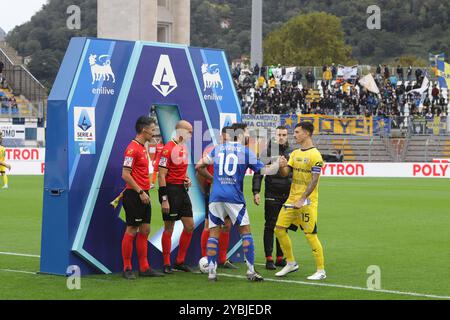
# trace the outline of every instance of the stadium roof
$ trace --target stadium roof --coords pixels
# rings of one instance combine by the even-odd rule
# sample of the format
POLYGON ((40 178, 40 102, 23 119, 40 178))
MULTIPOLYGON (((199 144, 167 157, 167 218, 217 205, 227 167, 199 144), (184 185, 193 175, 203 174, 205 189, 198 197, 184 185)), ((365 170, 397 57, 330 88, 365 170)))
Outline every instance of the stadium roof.
POLYGON ((0 41, 3 41, 6 36, 6 32, 0 27, 0 41))

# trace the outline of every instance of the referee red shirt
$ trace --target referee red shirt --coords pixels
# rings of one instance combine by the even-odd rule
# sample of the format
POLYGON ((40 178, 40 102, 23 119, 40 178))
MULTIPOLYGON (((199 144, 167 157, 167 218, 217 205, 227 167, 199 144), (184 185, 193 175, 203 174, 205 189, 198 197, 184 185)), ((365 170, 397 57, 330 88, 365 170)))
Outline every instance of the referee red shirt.
POLYGON ((155 148, 156 149, 154 157, 154 161, 153 164, 154 170, 157 170, 159 165, 160 158, 164 147, 164 144, 160 143, 158 143, 155 148))
POLYGON ((159 163, 159 167, 167 168, 166 183, 171 184, 183 184, 186 178, 186 174, 188 165, 188 151, 186 145, 176 143, 173 139, 164 146, 159 163))
MULTIPOLYGON (((203 157, 205 157, 216 147, 213 145, 211 145, 204 150, 203 157)), ((213 176, 214 176, 214 166, 213 164, 206 166, 207 171, 213 176)), ((212 181, 210 179, 206 179, 206 183, 210 185, 212 184, 212 181)))
MULTIPOLYGON (((149 169, 149 161, 148 154, 144 145, 133 139, 125 151, 123 167, 131 169, 131 175, 135 181, 142 190, 150 190, 149 169)), ((126 189, 134 189, 127 184, 126 183, 126 189)))

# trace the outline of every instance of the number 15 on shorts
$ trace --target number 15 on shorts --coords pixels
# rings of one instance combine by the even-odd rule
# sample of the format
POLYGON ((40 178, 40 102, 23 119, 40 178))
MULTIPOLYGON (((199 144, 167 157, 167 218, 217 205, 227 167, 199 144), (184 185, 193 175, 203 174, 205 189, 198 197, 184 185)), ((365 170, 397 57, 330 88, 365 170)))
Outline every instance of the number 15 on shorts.
POLYGON ((309 222, 310 219, 309 214, 310 213, 301 213, 300 216, 301 214, 301 218, 303 222, 309 222))

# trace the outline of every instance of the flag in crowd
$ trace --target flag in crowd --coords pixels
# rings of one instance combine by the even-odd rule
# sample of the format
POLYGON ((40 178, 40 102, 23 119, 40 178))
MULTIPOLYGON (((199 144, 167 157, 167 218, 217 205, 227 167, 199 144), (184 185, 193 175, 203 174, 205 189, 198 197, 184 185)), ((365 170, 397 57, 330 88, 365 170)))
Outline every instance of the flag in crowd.
POLYGON ((407 92, 408 94, 411 93, 417 92, 418 93, 421 95, 425 93, 428 89, 430 85, 430 82, 427 76, 428 75, 425 75, 420 88, 414 89, 407 92))
POLYGON ((450 80, 450 66, 449 64, 445 62, 445 55, 444 53, 438 54, 433 54, 429 53, 429 61, 433 71, 438 78, 440 88, 449 88, 450 80))
POLYGON ((361 78, 359 81, 360 84, 369 91, 378 94, 380 94, 379 88, 377 86, 372 74, 369 73, 369 74, 361 78))
POLYGON ((450 64, 446 63, 447 62, 443 62, 437 65, 439 66, 438 70, 438 76, 439 86, 442 88, 450 88, 450 64))

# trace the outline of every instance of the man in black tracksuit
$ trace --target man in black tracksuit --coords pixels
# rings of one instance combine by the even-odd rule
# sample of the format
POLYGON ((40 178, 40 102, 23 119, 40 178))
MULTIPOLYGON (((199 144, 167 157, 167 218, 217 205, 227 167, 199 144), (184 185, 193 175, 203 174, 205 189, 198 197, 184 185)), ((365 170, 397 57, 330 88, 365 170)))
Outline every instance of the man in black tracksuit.
MULTIPOLYGON (((276 240, 276 263, 272 258, 274 235, 274 230, 278 215, 282 207, 289 195, 292 179, 292 173, 287 177, 282 177, 279 173, 272 176, 266 176, 265 183, 265 214, 264 243, 264 247, 266 259, 266 269, 275 270, 277 266, 283 267, 287 262, 283 259, 283 254, 280 246, 278 240, 276 240)), ((262 162, 269 163, 273 153, 278 149, 280 156, 284 156, 288 161, 291 152, 294 150, 289 146, 288 139, 288 132, 287 128, 283 126, 276 127, 276 141, 270 141, 267 152, 267 159, 261 159, 262 162)), ((254 196, 254 201, 257 206, 260 202, 260 194, 263 176, 259 173, 255 173, 252 182, 252 189, 254 196)), ((291 225, 290 229, 295 231, 296 227, 291 225)), ((275 154, 272 156, 279 156, 275 154)))

